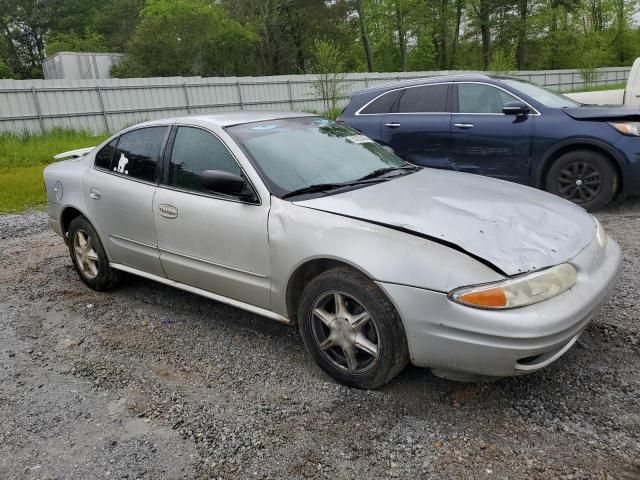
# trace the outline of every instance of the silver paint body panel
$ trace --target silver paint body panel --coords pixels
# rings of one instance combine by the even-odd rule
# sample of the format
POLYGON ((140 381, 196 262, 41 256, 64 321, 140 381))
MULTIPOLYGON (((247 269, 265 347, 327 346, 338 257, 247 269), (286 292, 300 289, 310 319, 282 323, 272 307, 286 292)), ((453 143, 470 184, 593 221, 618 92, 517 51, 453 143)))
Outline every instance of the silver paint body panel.
POLYGON ((562 263, 582 250, 595 235, 596 227, 592 218, 583 209, 552 194, 515 184, 485 177, 441 170, 425 169, 417 173, 366 188, 297 203, 303 206, 392 225, 452 243, 496 266, 508 275, 532 271, 562 263))
POLYGON ((227 145, 256 191, 260 202, 252 204, 209 195, 191 193, 126 178, 93 168, 94 156, 107 141, 81 158, 52 164, 45 169, 50 223, 56 232, 64 236, 60 218, 69 206, 83 213, 98 231, 112 266, 284 322, 293 321, 296 311, 288 311, 286 293, 293 274, 305 263, 320 259, 332 259, 355 267, 376 282, 396 306, 407 332, 412 362, 417 365, 487 375, 513 375, 538 368, 520 369, 514 365, 521 358, 534 355, 553 361, 583 328, 615 283, 621 260, 619 247, 610 238, 606 251, 598 245, 594 220, 580 208, 544 192, 490 178, 428 169, 383 183, 330 196, 295 202, 272 197, 247 158, 223 127, 252 120, 265 120, 296 115, 249 112, 242 114, 185 117, 148 123, 144 125, 194 125, 213 132, 227 145), (490 282, 569 261, 578 269, 578 282, 572 289, 548 301, 515 310, 495 312, 464 307, 448 300, 446 293, 460 286, 490 282), (53 188, 57 181, 63 184, 64 194, 58 201, 53 188), (91 188, 99 190, 99 199, 91 198, 91 188))

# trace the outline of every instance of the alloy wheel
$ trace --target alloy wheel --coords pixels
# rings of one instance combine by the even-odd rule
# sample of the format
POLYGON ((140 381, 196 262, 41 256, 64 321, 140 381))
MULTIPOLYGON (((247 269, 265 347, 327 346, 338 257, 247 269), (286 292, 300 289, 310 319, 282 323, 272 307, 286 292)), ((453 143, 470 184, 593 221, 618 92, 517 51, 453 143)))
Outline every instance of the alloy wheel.
POLYGON ((343 292, 338 291, 326 292, 317 298, 313 306, 311 324, 314 339, 321 353, 334 367, 351 374, 359 374, 365 372, 374 367, 379 358, 380 340, 375 320, 361 303, 351 296, 343 292))
POLYGON ((602 177, 601 173, 592 163, 579 161, 569 164, 561 170, 557 180, 558 193, 564 198, 579 204, 589 202, 596 198, 600 193, 602 188, 602 177))
POLYGON ((94 248, 91 238, 84 230, 79 229, 75 231, 73 239, 73 249, 77 265, 83 275, 89 279, 93 279, 97 277, 98 273, 98 256, 94 248))

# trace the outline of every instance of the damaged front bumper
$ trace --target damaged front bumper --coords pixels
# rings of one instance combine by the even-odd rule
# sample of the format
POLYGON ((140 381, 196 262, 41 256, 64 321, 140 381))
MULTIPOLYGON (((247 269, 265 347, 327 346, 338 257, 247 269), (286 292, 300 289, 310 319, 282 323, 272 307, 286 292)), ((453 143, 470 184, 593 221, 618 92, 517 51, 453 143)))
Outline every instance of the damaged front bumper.
POLYGON ((604 249, 595 239, 570 262, 577 270, 577 282, 572 288, 553 298, 533 305, 507 310, 485 310, 464 306, 450 301, 446 294, 407 286, 377 282, 394 303, 403 321, 407 335, 412 364, 431 368, 451 378, 454 372, 472 375, 497 377, 518 375, 535 371, 548 365, 564 354, 577 340, 599 307, 607 300, 617 280, 621 263, 621 249, 610 237, 604 249))

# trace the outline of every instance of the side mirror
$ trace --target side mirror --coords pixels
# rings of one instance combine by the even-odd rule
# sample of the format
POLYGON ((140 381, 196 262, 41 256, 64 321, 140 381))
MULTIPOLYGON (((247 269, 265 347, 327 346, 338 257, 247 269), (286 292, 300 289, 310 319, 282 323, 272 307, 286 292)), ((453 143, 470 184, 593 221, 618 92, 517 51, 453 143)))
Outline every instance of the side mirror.
POLYGON ((213 192, 222 194, 235 196, 244 200, 250 200, 256 196, 248 187, 247 181, 243 177, 228 172, 217 170, 208 170, 202 172, 200 176, 202 187, 213 192))
POLYGON ((526 104, 522 102, 518 101, 512 101, 514 102, 509 102, 503 105, 502 112, 506 115, 511 115, 522 116, 526 115, 530 113, 530 107, 526 104))

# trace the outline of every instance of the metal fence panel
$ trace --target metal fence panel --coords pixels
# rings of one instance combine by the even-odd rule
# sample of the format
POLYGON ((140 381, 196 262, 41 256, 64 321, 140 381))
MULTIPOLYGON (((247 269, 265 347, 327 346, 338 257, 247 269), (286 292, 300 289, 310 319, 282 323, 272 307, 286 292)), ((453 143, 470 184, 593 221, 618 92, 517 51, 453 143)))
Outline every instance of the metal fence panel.
MULTIPOLYGON (((65 128, 86 130, 96 133, 113 132, 142 121, 191 114, 245 110, 324 111, 324 104, 314 89, 315 75, 286 75, 267 77, 170 77, 127 79, 43 80, 0 80, 0 132, 26 133, 42 132, 55 128, 65 128)), ((345 92, 361 89, 384 83, 415 78, 462 73, 483 73, 456 71, 432 71, 426 72, 355 73, 346 74, 342 86, 345 92)), ((557 70, 553 71, 519 71, 512 75, 561 91, 583 88, 585 83, 579 70, 557 70)), ((605 85, 625 82, 630 74, 631 67, 598 68, 595 85, 605 85)), ((343 98, 339 107, 347 102, 343 98)))

